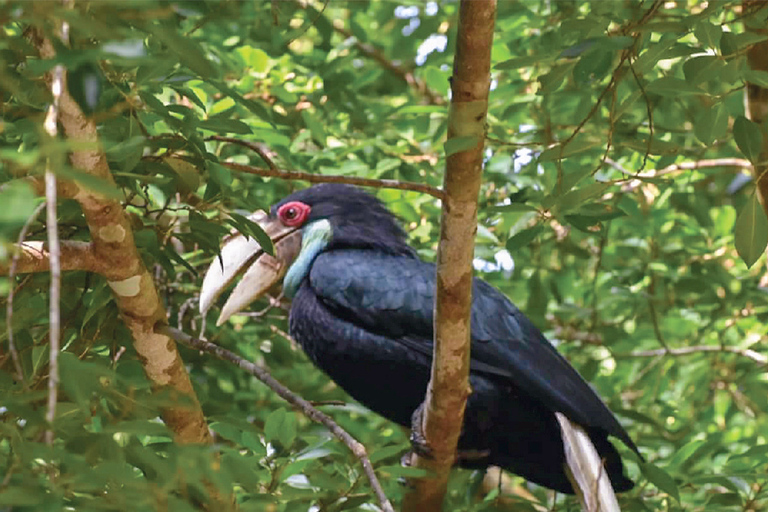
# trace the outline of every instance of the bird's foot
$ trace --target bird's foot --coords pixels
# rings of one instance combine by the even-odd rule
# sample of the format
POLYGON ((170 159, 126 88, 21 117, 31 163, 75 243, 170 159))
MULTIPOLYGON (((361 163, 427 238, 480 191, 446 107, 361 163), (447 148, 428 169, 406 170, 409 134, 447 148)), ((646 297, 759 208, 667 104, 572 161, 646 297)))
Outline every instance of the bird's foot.
MULTIPOLYGON (((429 459, 434 459, 434 453, 425 436, 423 430, 424 402, 413 413, 411 419, 411 432, 409 438, 411 446, 411 452, 406 453, 401 460, 401 464, 405 466, 410 466, 411 456, 413 454, 429 459)), ((482 450, 478 449, 459 449, 456 453, 456 463, 465 463, 479 462, 489 457, 491 453, 489 449, 482 450)))
POLYGON ((421 457, 429 459, 433 459, 433 451, 427 441, 423 431, 424 402, 413 412, 411 419, 411 432, 409 438, 412 450, 412 452, 421 457))

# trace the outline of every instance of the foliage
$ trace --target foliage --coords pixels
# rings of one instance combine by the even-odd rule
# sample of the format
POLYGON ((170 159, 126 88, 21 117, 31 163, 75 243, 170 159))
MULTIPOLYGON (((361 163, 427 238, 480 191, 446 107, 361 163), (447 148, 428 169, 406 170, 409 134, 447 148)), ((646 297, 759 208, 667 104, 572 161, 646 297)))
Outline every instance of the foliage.
MULTIPOLYGON (((746 119, 743 98, 746 80, 768 87, 768 75, 747 65, 745 49, 767 37, 747 29, 765 25, 768 9, 743 10, 742 2, 525 1, 499 2, 477 255, 479 272, 519 304, 618 413, 650 463, 643 465, 622 448, 638 488, 620 497, 624 510, 757 510, 768 505, 766 396, 765 350, 766 294, 759 284, 768 229, 752 184, 733 165, 651 173, 678 163, 736 157, 758 161, 766 128, 746 119), (678 358, 662 349, 709 346, 678 358)), ((237 317, 218 329, 195 313, 201 272, 215 256, 221 235, 242 220, 227 221, 226 212, 264 208, 303 184, 231 171, 224 162, 440 185, 445 160, 446 104, 458 3, 168 2, 77 2, 71 11, 56 3, 3 2, 0 81, 3 114, 0 137, 0 236, 4 256, 39 200, 18 176, 40 174, 47 157, 62 156, 72 145, 40 135, 49 95, 42 75, 60 62, 69 70, 68 86, 81 106, 95 118, 119 191, 65 166, 57 174, 104 193, 119 194, 132 218, 141 255, 154 272, 172 322, 269 367, 276 377, 308 400, 345 402, 321 407, 367 447, 388 494, 396 503, 403 494, 399 457, 407 446, 407 433, 349 401, 285 336, 287 310, 276 306, 257 318, 237 317), (40 60, 24 34, 30 24, 52 36, 63 18, 71 23, 71 48, 60 46, 55 61, 40 60), (216 134, 263 144, 270 161, 239 145, 208 139, 216 134)), ((182 352, 217 443, 213 446, 175 446, 157 414, 173 397, 152 392, 103 278, 73 271, 64 275, 62 380, 53 447, 42 444, 48 360, 47 273, 0 280, 2 294, 15 287, 12 331, 25 374, 24 384, 14 382, 5 318, 1 322, 0 506, 21 510, 194 510, 215 488, 234 495, 243 510, 369 510, 374 500, 356 459, 324 430, 289 409, 268 389, 232 365, 186 350, 182 352)), ((426 195, 382 188, 376 193, 403 221, 423 258, 434 258, 440 204, 426 195)), ((449 493, 449 510, 494 510, 498 493, 477 497, 478 475, 457 469, 449 493)), ((60 233, 68 240, 88 240, 87 228, 75 201, 60 201, 60 233)), ((28 239, 45 239, 42 218, 31 225, 28 239)), ((559 497, 553 510, 576 510, 575 501, 559 497)), ((530 487, 537 500, 551 502, 546 490, 530 487)))

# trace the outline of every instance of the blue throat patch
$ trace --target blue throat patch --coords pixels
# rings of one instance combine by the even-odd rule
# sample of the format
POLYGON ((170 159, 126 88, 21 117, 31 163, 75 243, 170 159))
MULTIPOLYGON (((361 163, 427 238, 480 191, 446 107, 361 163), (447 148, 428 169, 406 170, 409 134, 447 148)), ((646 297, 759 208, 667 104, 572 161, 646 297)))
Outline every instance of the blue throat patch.
POLYGON ((320 252, 325 249, 332 237, 332 230, 330 222, 326 219, 322 219, 311 223, 304 227, 302 231, 302 246, 298 256, 287 272, 283 282, 283 292, 286 297, 292 298, 298 290, 301 283, 308 274, 311 266, 314 260, 320 252))

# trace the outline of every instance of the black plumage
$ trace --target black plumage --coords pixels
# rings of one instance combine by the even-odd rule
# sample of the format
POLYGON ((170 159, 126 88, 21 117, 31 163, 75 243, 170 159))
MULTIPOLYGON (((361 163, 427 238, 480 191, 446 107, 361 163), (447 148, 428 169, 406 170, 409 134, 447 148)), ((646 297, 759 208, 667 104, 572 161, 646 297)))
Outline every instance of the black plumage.
MULTIPOLYGON (((411 416, 424 399, 430 371, 435 280, 435 265, 419 260, 393 215, 376 199, 356 187, 326 183, 293 194, 274 206, 270 215, 278 219, 281 206, 296 202, 310 207, 303 227, 325 218, 330 224, 332 235, 329 242, 308 261, 290 310, 290 332, 314 363, 350 395, 368 408, 401 425, 410 426, 411 416)), ((482 457, 462 461, 461 466, 481 468, 493 463, 537 483, 568 494, 573 491, 564 471, 563 445, 554 412, 558 411, 585 428, 601 456, 615 490, 628 490, 634 484, 624 476, 621 458, 606 436, 615 436, 637 453, 631 438, 593 390, 523 314, 504 295, 480 279, 474 279, 471 321, 471 395, 468 401, 459 450, 484 453, 482 457)))

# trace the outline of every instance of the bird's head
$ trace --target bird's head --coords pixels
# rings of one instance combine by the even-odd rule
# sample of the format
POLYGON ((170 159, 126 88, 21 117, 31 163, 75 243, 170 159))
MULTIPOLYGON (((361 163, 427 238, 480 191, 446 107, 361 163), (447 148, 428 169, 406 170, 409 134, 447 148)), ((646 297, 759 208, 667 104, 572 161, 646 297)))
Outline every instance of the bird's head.
POLYGON ((413 255, 413 250, 405 243, 405 234, 392 214, 376 198, 353 186, 340 184, 320 184, 292 194, 274 205, 269 214, 259 211, 249 217, 259 224, 272 239, 275 247, 275 257, 266 254, 255 240, 240 235, 228 238, 221 250, 221 261, 215 260, 208 269, 201 288, 200 310, 204 313, 239 274, 245 273, 225 304, 217 324, 219 325, 260 297, 283 277, 283 289, 286 296, 292 296, 306 277, 317 255, 324 251, 347 248, 369 249, 392 254, 413 255))

